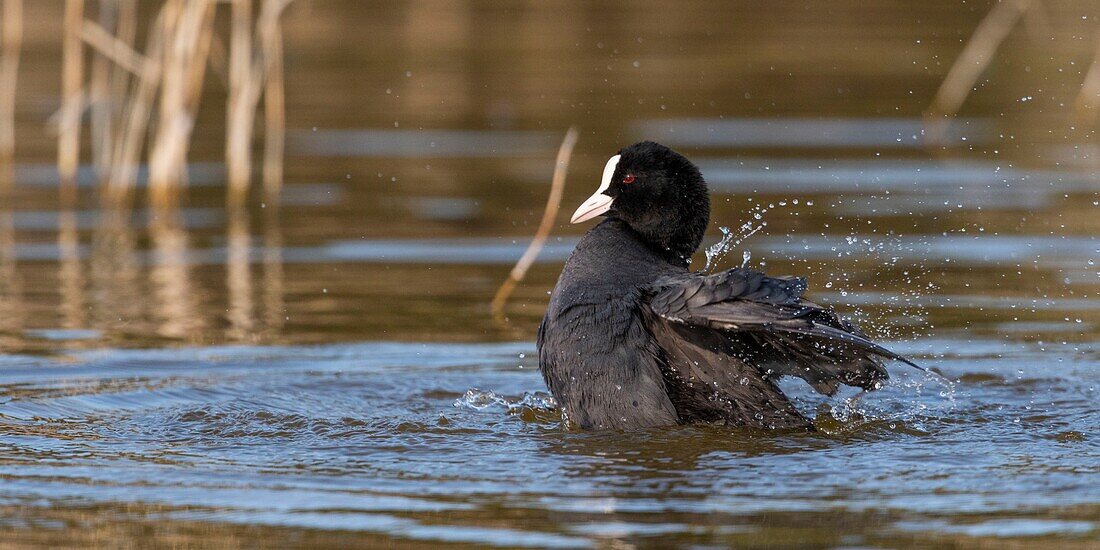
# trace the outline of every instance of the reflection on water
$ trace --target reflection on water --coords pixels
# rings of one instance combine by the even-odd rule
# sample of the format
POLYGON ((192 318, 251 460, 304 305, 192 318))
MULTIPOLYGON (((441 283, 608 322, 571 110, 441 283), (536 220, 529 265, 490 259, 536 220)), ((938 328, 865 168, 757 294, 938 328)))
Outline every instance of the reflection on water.
POLYGON ((62 326, 67 329, 79 329, 87 326, 84 290, 85 284, 84 275, 79 252, 79 237, 75 212, 69 208, 60 212, 58 222, 58 235, 59 265, 58 270, 62 315, 62 326))
POLYGON ((185 339, 196 337, 203 324, 198 307, 200 297, 194 288, 188 260, 189 238, 176 209, 158 211, 150 220, 148 228, 152 244, 151 249, 153 260, 149 269, 149 278, 153 294, 154 317, 158 320, 157 334, 168 338, 185 339))
POLYGON ((337 156, 427 159, 441 157, 474 158, 505 158, 513 156, 545 155, 555 150, 558 139, 558 133, 515 131, 425 130, 412 131, 388 129, 384 130, 343 130, 301 131, 290 136, 291 152, 320 158, 337 156))
POLYGON ((640 122, 634 126, 635 133, 649 136, 672 147, 718 147, 765 148, 770 147, 803 148, 869 148, 873 149, 947 147, 985 143, 990 141, 991 128, 988 121, 957 119, 933 140, 927 134, 924 123, 921 119, 868 118, 768 118, 764 119, 666 119, 640 122))
POLYGON ((128 319, 145 318, 146 313, 143 307, 147 301, 143 288, 133 232, 124 212, 112 209, 102 212, 100 224, 93 233, 89 263, 91 313, 95 319, 95 326, 123 330, 128 319))
POLYGON ((1097 176, 1095 171, 1049 169, 1043 170, 1024 170, 987 161, 938 161, 898 159, 888 164, 873 160, 799 159, 764 159, 722 159, 708 160, 699 166, 712 187, 729 191, 749 189, 767 192, 899 192, 921 193, 938 192, 962 199, 978 198, 985 194, 1008 193, 1018 201, 1059 191, 1086 192, 1094 188, 1097 176))
POLYGON ((14 221, 13 214, 8 208, 0 206, 0 330, 5 335, 16 333, 21 329, 21 319, 24 309, 21 304, 22 294, 20 275, 17 265, 14 221))
POLYGON ((229 322, 228 337, 232 340, 246 340, 254 329, 253 294, 250 256, 251 242, 248 213, 242 210, 230 212, 228 227, 228 251, 226 260, 228 303, 227 317, 229 322))
POLYGON ((263 299, 265 328, 268 332, 268 338, 272 339, 279 335, 286 319, 286 309, 284 297, 284 275, 282 255, 283 241, 280 226, 280 209, 277 205, 265 208, 264 212, 263 255, 263 277, 261 286, 263 299))
POLYGON ((181 208, 100 209, 93 169, 81 168, 75 204, 58 205, 53 139, 39 126, 57 107, 53 3, 27 3, 27 50, 36 70, 24 72, 14 192, 0 203, 0 482, 5 508, 0 539, 18 546, 207 546, 233 540, 308 546, 439 545, 560 547, 705 546, 850 547, 958 546, 1089 547, 1100 530, 1096 434, 1100 354, 1100 203, 1094 137, 1058 105, 1077 92, 1094 49, 1096 3, 1044 3, 1054 37, 1037 53, 1030 38, 1010 36, 982 84, 944 134, 929 140, 920 123, 922 112, 985 7, 951 2, 920 8, 847 1, 805 5, 640 2, 629 10, 574 1, 568 13, 544 4, 296 2, 286 21, 288 159, 281 197, 256 196, 241 209, 225 210, 222 134, 218 109, 200 113, 181 208), (809 277, 810 297, 856 316, 870 332, 952 381, 895 367, 884 391, 822 398, 797 381, 783 383, 819 428, 818 434, 765 434, 699 427, 635 434, 564 433, 546 399, 532 339, 559 269, 585 227, 559 226, 507 307, 508 327, 493 323, 487 304, 540 220, 561 130, 582 127, 564 204, 576 204, 590 192, 608 155, 625 143, 649 137, 680 147, 699 163, 715 194, 707 245, 720 240, 720 226, 762 228, 715 261, 717 270, 742 263, 809 277))
MULTIPOLYGON (((1077 392, 1095 376, 1082 362, 1069 365, 1051 382, 1049 354, 1020 349, 1027 361, 963 383, 949 400, 936 380, 897 378, 882 391, 864 396, 845 421, 819 419, 823 432, 817 435, 733 433, 719 428, 694 427, 639 434, 564 433, 554 417, 531 413, 522 407, 457 406, 471 397, 460 389, 487 382, 511 402, 539 383, 530 343, 454 345, 376 343, 299 347, 223 347, 75 352, 63 363, 47 358, 5 357, 0 383, 13 397, 4 407, 2 445, 9 452, 3 488, 10 502, 81 502, 75 511, 125 500, 138 515, 164 513, 169 518, 318 529, 348 529, 412 540, 469 540, 492 545, 587 546, 614 535, 642 542, 658 535, 676 541, 724 544, 772 541, 777 529, 814 524, 814 540, 837 543, 832 526, 849 525, 853 537, 897 544, 984 523, 987 537, 1084 537, 1097 529, 1090 490, 1073 482, 1095 474, 1079 462, 1091 446, 1079 426, 1095 417, 1090 396, 1077 392), (1044 387, 1044 402, 1019 402, 1017 393, 1027 387, 1044 387), (1053 484, 1064 488, 1054 495, 1041 489, 1053 484)), ((936 366, 953 379, 1007 362, 989 360, 988 349, 1019 353, 995 340, 948 344, 954 350, 936 366)), ((18 516, 31 522, 51 516, 48 511, 25 507, 18 516)), ((814 407, 817 397, 795 387, 798 405, 814 407)))

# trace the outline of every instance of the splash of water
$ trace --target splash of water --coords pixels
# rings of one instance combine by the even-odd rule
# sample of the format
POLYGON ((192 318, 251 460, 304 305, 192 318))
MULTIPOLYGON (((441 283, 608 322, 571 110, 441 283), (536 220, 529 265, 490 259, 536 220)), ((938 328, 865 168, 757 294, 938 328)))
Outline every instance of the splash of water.
POLYGON ((464 395, 453 402, 452 406, 456 408, 467 408, 479 411, 494 409, 503 410, 511 414, 518 413, 525 409, 542 410, 549 411, 557 408, 557 404, 553 397, 544 392, 525 392, 522 398, 517 400, 511 400, 490 390, 483 390, 476 388, 472 388, 466 391, 464 395))
POLYGON ((735 237, 729 228, 722 225, 719 229, 723 235, 721 240, 705 249, 706 262, 703 271, 708 272, 713 264, 730 249, 730 244, 735 237))
POLYGON ((951 414, 957 407, 956 382, 932 371, 904 371, 890 377, 889 381, 874 388, 882 391, 886 398, 876 393, 861 392, 832 405, 827 416, 842 424, 825 431, 835 433, 857 429, 869 423, 887 422, 892 430, 896 425, 923 431, 927 430, 926 421, 951 414), (872 402, 864 402, 865 397, 872 402))
MULTIPOLYGON (((705 249, 706 263, 702 271, 708 272, 731 250, 735 249, 749 238, 767 226, 767 221, 763 220, 764 214, 774 207, 774 203, 767 206, 762 205, 755 207, 751 218, 739 227, 736 233, 724 226, 719 228, 723 235, 721 240, 705 249)), ((751 257, 751 253, 746 250, 743 254, 743 262, 741 267, 746 267, 751 257)), ((786 202, 781 202, 780 206, 785 206, 786 202)))

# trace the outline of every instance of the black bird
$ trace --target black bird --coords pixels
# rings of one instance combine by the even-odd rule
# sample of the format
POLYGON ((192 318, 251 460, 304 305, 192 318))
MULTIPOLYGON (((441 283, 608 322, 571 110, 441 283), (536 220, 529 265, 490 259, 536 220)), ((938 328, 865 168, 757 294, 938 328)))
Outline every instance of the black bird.
POLYGON ((798 277, 770 277, 753 269, 737 268, 709 275, 688 271, 689 260, 700 244, 709 221, 709 195, 699 169, 685 157, 656 142, 641 142, 622 149, 606 163, 599 189, 577 209, 571 221, 576 224, 606 214, 606 218, 585 234, 568 260, 553 292, 537 338, 541 371, 568 424, 587 429, 634 429, 700 422, 764 428, 813 428, 775 384, 780 376, 799 376, 821 393, 833 395, 841 384, 875 390, 888 376, 881 358, 909 361, 867 339, 858 328, 831 310, 801 299, 807 281, 798 277))

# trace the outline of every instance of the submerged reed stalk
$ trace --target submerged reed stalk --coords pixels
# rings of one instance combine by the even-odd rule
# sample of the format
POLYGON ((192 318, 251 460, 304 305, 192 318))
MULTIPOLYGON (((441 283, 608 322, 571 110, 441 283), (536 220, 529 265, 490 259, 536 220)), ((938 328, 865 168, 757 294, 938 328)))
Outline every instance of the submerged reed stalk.
POLYGON ((496 293, 490 305, 493 316, 499 320, 503 317, 503 310, 508 298, 536 259, 552 230, 562 199, 565 181, 572 152, 579 135, 576 127, 571 127, 564 137, 558 152, 549 195, 542 219, 534 237, 526 250, 496 293))
MULTIPOLYGON (((116 22, 114 39, 114 49, 121 53, 130 53, 139 64, 143 62, 143 58, 134 51, 136 36, 138 14, 136 0, 114 0, 116 7, 116 22)), ((120 67, 113 67, 111 81, 110 93, 111 101, 111 114, 116 120, 121 121, 124 105, 124 100, 127 96, 133 72, 124 70, 120 67)), ((120 141, 122 131, 119 124, 115 124, 111 138, 113 142, 120 141)), ((157 25, 154 20, 153 29, 157 25)), ((107 161, 113 162, 113 157, 107 161)))
POLYGON ((957 112, 980 76, 989 65, 996 51, 1023 14, 1027 11, 1031 4, 1031 0, 1006 0, 996 4, 978 25, 963 51, 953 64, 938 90, 928 111, 929 116, 950 116, 957 112))
POLYGON ((22 0, 3 0, 0 28, 0 199, 9 192, 14 179, 14 169, 13 162, 15 141, 14 136, 14 110, 17 80, 23 29, 22 0))
POLYGON ((1080 91, 1074 102, 1075 107, 1082 116, 1086 115, 1089 111, 1100 108, 1100 38, 1098 37, 1097 46, 1092 63, 1085 77, 1084 82, 1080 91))
MULTIPOLYGON (((1051 27, 1037 0, 1003 0, 994 4, 978 25, 959 56, 952 65, 925 113, 925 123, 930 143, 941 142, 946 129, 945 119, 957 113, 998 50, 1009 34, 1022 18, 1029 32, 1036 41, 1048 39, 1052 33, 1051 27)), ((1100 107, 1100 41, 1098 41, 1092 64, 1086 74, 1080 90, 1073 103, 1079 117, 1089 117, 1092 111, 1100 107)), ((1096 120, 1093 115, 1084 122, 1092 123, 1096 120)))

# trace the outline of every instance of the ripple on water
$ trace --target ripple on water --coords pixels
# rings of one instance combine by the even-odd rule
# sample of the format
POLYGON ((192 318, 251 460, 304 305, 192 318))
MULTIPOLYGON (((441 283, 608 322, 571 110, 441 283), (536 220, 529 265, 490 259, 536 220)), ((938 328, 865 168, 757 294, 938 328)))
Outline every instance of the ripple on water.
MULTIPOLYGON (((801 524, 827 511, 859 517, 869 510, 887 510, 901 520, 933 525, 944 514, 967 512, 979 522, 1056 514, 1067 506, 1088 507, 1096 503, 1088 488, 1100 473, 1086 458, 1093 442, 1095 370, 1060 363, 1031 345, 930 339, 898 346, 951 351, 926 362, 955 380, 952 384, 912 369, 891 367, 893 377, 882 391, 824 399, 796 381, 784 382, 800 408, 817 417, 818 434, 755 432, 698 425, 633 434, 566 432, 536 369, 516 367, 520 354, 529 354, 533 344, 372 344, 77 351, 63 361, 46 357, 5 357, 0 372, 0 460, 5 501, 30 508, 75 502, 159 507, 163 517, 239 524, 356 530, 427 541, 463 541, 486 545, 585 546, 626 533, 631 537, 699 537, 711 532, 699 518, 718 514, 733 536, 760 534, 784 514, 801 524), (503 513, 520 521, 495 525, 503 513), (670 519, 654 525, 654 512, 670 519)), ((1085 532, 1083 526, 1046 527, 1059 536, 1085 532)), ((1014 525, 999 526, 1009 536, 1029 536, 1014 525)), ((879 534, 904 531, 877 521, 879 534)))

